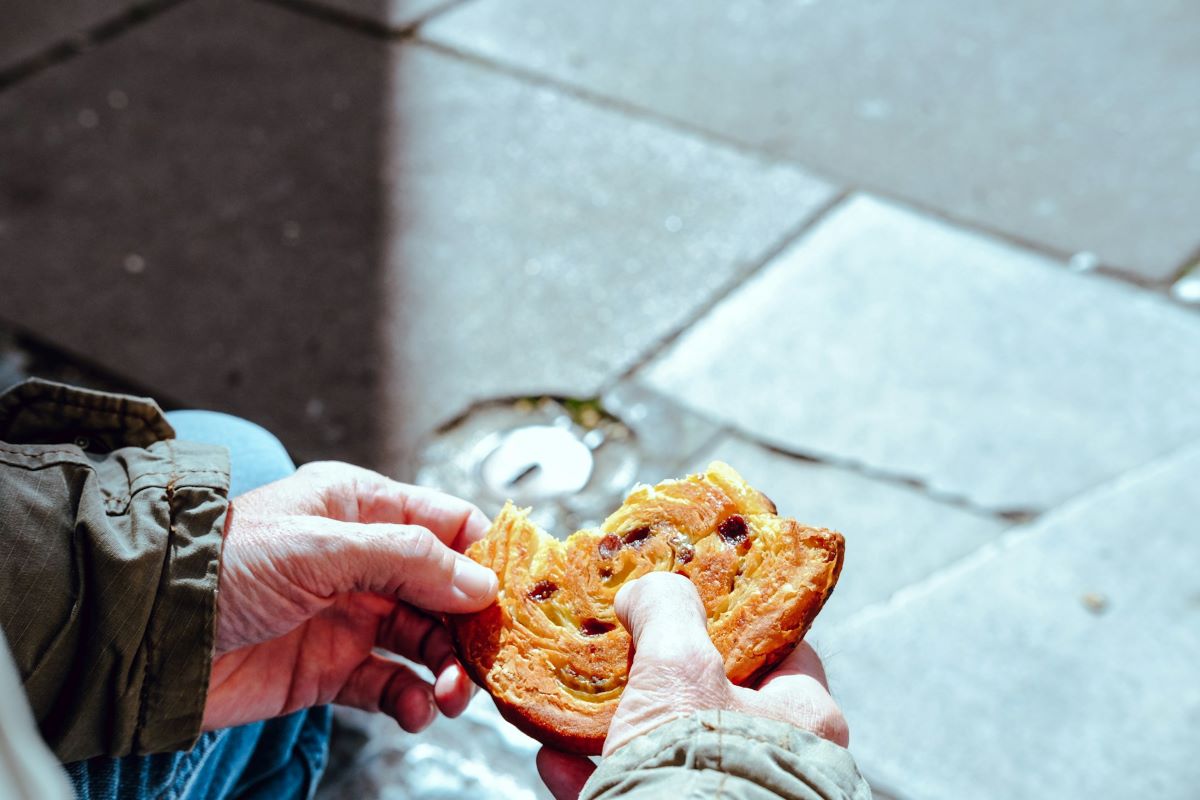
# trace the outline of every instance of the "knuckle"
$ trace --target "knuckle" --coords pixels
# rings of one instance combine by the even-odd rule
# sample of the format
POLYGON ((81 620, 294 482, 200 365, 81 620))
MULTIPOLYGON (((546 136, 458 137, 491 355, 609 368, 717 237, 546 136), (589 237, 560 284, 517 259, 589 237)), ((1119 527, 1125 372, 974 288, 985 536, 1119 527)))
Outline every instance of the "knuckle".
POLYGON ((401 529, 399 550, 405 560, 445 566, 447 553, 442 552, 445 548, 433 533, 425 528, 417 526, 405 526, 401 529))
POLYGON ((304 464, 298 468, 296 474, 312 482, 323 484, 335 482, 346 465, 335 461, 317 461, 304 464))
POLYGON ((675 686, 679 691, 689 691, 693 688, 702 687, 706 691, 715 686, 724 686, 728 683, 722 659, 715 649, 698 642, 670 642, 661 647, 653 649, 642 662, 638 664, 635 652, 635 666, 640 667, 639 673, 653 675, 675 686))
POLYGON ((724 663, 719 653, 707 639, 701 641, 694 639, 688 639, 677 646, 674 657, 678 660, 693 666, 698 671, 702 671, 706 674, 719 672, 724 677, 724 663))

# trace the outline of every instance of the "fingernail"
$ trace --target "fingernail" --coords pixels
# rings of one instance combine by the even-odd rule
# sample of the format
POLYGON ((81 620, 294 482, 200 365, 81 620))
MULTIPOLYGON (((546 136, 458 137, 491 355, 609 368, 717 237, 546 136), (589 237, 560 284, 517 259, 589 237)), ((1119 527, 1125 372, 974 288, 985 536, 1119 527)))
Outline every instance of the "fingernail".
POLYGON ((437 707, 430 688, 423 685, 415 685, 405 689, 405 696, 402 701, 400 715, 397 719, 405 730, 414 733, 422 731, 434 722, 437 716, 437 707))
POLYGON ((495 573, 489 569, 465 557, 458 557, 454 569, 453 584, 461 592, 474 599, 482 599, 491 595, 497 587, 497 579, 495 573))

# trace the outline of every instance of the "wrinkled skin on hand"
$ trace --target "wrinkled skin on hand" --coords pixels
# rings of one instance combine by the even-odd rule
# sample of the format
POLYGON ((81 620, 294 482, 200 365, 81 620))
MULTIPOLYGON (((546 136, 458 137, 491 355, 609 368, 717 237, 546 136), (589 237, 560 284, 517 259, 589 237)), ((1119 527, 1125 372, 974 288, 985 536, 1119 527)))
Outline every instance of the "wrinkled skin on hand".
MULTIPOLYGON (((844 747, 848 742, 848 730, 844 717, 829 693, 821 663, 813 649, 803 642, 754 688, 734 686, 726 677, 722 657, 707 636, 705 612, 693 584, 684 577, 656 571, 624 586, 615 598, 615 612, 633 639, 634 657, 625 689, 605 741, 603 753, 607 757, 632 740, 673 719, 701 710, 721 709, 781 720, 812 732, 844 747)), ((556 800, 575 800, 595 767, 587 758, 543 748, 538 755, 538 770, 556 800)))
POLYGON ((227 517, 219 579, 214 659, 203 725, 206 731, 256 721, 331 702, 390 714, 409 732, 430 725, 438 712, 454 717, 464 710, 475 688, 454 656, 449 634, 430 612, 471 612, 487 607, 496 599, 496 576, 460 553, 487 531, 488 519, 470 503, 432 490, 401 484, 367 470, 333 462, 305 465, 293 476, 234 498, 227 517), (431 685, 394 656, 425 665, 436 677, 431 685))

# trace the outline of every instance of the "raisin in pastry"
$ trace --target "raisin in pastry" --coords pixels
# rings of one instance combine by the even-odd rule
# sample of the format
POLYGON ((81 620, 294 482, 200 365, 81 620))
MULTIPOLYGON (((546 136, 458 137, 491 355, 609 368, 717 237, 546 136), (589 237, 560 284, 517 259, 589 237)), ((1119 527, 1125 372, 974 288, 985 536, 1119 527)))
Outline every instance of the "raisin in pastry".
POLYGON ((702 474, 635 489, 599 529, 578 531, 562 543, 537 528, 522 510, 506 504, 485 537, 468 548, 467 555, 499 574, 498 602, 482 612, 448 618, 460 658, 473 679, 491 693, 503 715, 526 733, 560 750, 598 755, 626 681, 632 640, 613 612, 613 599, 623 584, 654 570, 672 570, 695 583, 708 617, 708 633, 724 659, 727 676, 736 684, 749 684, 789 653, 801 639, 836 584, 843 560, 844 540, 838 532, 801 526, 794 520, 778 516, 772 502, 723 463, 715 462, 702 474))

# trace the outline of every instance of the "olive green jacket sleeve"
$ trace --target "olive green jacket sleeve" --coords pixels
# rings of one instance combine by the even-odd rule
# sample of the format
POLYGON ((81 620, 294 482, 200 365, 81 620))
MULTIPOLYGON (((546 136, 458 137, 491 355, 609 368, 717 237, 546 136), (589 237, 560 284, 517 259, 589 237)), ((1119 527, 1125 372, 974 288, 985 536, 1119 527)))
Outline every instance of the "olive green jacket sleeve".
POLYGON ((102 755, 119 756, 190 748, 199 734, 211 663, 219 555, 227 501, 229 467, 226 449, 175 441, 173 431, 153 401, 87 391, 40 381, 29 381, 0 396, 0 626, 6 636, 34 716, 46 742, 62 762, 102 755))
POLYGON ((584 787, 579 800, 645 800, 668 797, 678 800, 721 798, 728 800, 870 800, 871 792, 847 750, 787 723, 725 711, 704 711, 671 721, 636 739, 603 761, 584 787))

